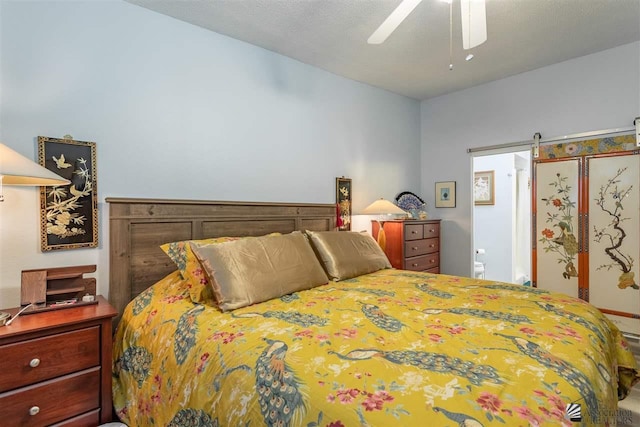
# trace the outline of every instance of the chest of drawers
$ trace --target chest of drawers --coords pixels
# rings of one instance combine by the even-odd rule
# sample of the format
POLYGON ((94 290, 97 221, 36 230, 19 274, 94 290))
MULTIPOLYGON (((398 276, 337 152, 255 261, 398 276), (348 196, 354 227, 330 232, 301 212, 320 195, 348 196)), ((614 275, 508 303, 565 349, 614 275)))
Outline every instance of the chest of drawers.
MULTIPOLYGON (((390 262, 394 268, 417 271, 427 271, 433 273, 440 273, 440 220, 394 220, 382 222, 386 238, 385 252, 390 262)), ((372 227, 373 237, 377 239, 379 231, 379 221, 372 221, 372 227)))
MULTIPOLYGON (((98 297, 98 304, 88 305, 20 316, 8 326, 0 327, 0 424, 20 426, 95 426, 112 420, 111 377, 112 319, 117 313, 103 297, 98 297)), ((14 315, 17 310, 7 310, 14 315)))

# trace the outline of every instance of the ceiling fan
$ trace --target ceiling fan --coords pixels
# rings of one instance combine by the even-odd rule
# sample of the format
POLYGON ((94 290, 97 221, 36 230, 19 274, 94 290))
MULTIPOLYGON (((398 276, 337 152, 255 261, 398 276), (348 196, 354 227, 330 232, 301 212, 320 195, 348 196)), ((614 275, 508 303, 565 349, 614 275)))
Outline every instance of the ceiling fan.
MULTIPOLYGON (((483 43, 487 40, 486 21, 486 11, 485 0, 460 0, 461 10, 461 15, 463 47, 466 51, 483 43)), ((422 0, 403 0, 368 39, 368 44, 382 44, 390 35, 416 7, 420 4, 422 0)), ((441 0, 449 4, 450 8, 450 30, 452 26, 451 12, 453 0, 441 0)))

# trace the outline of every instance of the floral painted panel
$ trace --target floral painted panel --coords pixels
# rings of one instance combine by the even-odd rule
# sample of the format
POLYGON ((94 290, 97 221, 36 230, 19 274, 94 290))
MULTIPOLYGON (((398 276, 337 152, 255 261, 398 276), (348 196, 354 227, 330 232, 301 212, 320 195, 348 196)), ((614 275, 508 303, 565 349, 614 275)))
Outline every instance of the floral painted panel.
POLYGON ((579 253, 579 215, 578 208, 580 159, 572 159, 564 161, 560 161, 536 163, 536 233, 534 237, 537 243, 536 283, 538 287, 561 292, 578 297, 579 253))
MULTIPOLYGON (((589 185, 588 192, 589 214, 588 240, 589 246, 589 285, 590 301, 599 307, 640 316, 640 280, 639 269, 640 245, 638 241, 640 234, 640 155, 631 155, 588 158, 589 185)), ((627 319, 636 326, 624 330, 640 332, 638 319, 627 319)))
POLYGON ((395 270, 384 270, 224 313, 214 307, 192 303, 187 284, 176 271, 137 297, 125 310, 114 340, 113 393, 116 413, 129 427, 154 425, 197 426, 467 426, 592 426, 613 423, 618 395, 626 396, 632 384, 640 380, 639 370, 618 329, 590 304, 574 298, 529 287, 466 278, 395 270), (581 421, 572 422, 569 413, 581 421))
POLYGON ((633 150, 637 148, 634 134, 624 135, 578 141, 566 142, 555 144, 544 144, 540 146, 539 155, 539 159, 556 159, 580 156, 584 156, 633 150))

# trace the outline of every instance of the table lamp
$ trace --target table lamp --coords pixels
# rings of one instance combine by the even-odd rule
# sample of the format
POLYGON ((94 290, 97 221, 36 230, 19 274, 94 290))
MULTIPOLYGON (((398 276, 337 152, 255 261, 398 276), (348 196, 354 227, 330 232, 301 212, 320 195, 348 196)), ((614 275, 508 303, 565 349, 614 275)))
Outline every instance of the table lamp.
POLYGON ((1 143, 0 144, 0 202, 4 200, 2 189, 2 185, 39 186, 53 186, 70 184, 70 181, 52 172, 1 143))
MULTIPOLYGON (((34 186, 53 186, 70 184, 70 181, 52 172, 40 165, 16 152, 0 142, 0 202, 4 201, 2 186, 7 185, 34 186)), ((28 307, 24 307, 21 311, 11 318, 7 313, 0 312, 0 326, 4 325, 8 325, 23 311, 28 307)))
MULTIPOLYGON (((382 198, 377 200, 365 208, 361 213, 364 215, 377 215, 381 216, 396 215, 400 214, 406 216, 407 214, 405 211, 389 201, 382 198)), ((379 229, 377 241, 382 250, 384 251, 386 246, 386 237, 383 226, 384 226, 384 220, 378 219, 379 229)))

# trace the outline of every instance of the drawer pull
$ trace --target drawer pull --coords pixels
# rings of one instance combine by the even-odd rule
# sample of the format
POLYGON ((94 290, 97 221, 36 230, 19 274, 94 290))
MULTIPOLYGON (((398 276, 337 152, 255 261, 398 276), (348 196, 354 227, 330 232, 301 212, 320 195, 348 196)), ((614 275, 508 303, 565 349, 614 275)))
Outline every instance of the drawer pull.
POLYGON ((417 267, 419 265, 417 263, 413 263, 412 265, 413 267, 417 267))
POLYGON ((430 229, 429 231, 430 233, 434 233, 435 231, 435 229, 430 229))
POLYGON ((428 247, 433 248, 436 246, 433 244, 432 244, 428 247))
POLYGON ((417 231, 413 230, 410 232, 413 234, 417 234, 417 231))
POLYGON ((36 415, 40 412, 40 408, 38 406, 34 406, 29 409, 29 413, 31 416, 35 416, 36 415))
POLYGON ((29 364, 32 368, 34 368, 38 367, 40 363, 40 359, 36 358, 35 358, 31 360, 29 364))
POLYGON ((418 250, 418 247, 414 247, 416 246, 412 247, 412 250, 415 250, 413 251, 418 250))
POLYGON ((431 258, 430 263, 434 264, 432 263, 435 263, 435 261, 436 260, 432 259, 431 258))

